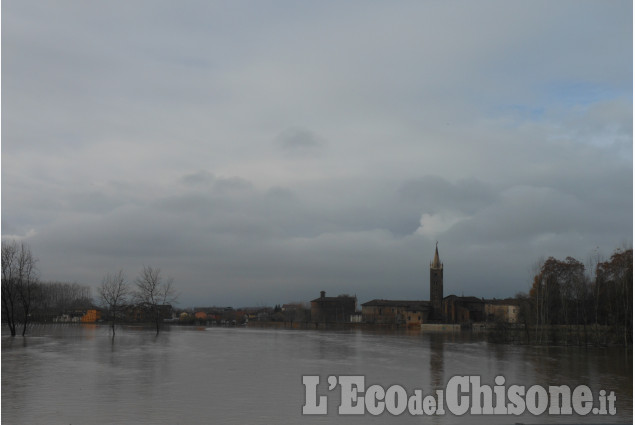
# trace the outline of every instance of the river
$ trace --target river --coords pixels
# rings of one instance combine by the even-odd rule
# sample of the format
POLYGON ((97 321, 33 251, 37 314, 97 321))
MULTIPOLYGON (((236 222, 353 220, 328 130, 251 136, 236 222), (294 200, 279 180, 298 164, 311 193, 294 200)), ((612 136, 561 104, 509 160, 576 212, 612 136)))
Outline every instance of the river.
MULTIPOLYGON (((96 325, 35 325, 27 337, 10 337, 2 329, 2 424, 184 424, 417 423, 451 424, 458 423, 506 424, 523 423, 632 423, 632 351, 621 348, 538 347, 491 344, 470 333, 426 334, 420 332, 320 331, 209 327, 168 327, 157 336, 152 330, 139 327, 123 327, 111 339, 108 327, 96 325), (496 376, 504 376, 506 389, 513 385, 531 386, 568 385, 572 390, 579 385, 588 385, 597 401, 600 390, 614 392, 616 415, 549 415, 547 411, 537 417, 527 411, 522 415, 453 415, 446 404, 445 414, 416 416, 408 408, 395 416, 386 409, 378 415, 339 415, 342 392, 340 384, 328 390, 328 377, 363 376, 365 390, 375 384, 386 390, 397 384, 411 397, 418 388, 424 396, 435 395, 456 375, 480 377, 480 382, 494 388, 496 376), (328 414, 303 415, 303 406, 318 405, 317 397, 324 396, 328 414), (318 376, 320 381, 318 386, 303 385, 303 376, 318 376)), ((358 400, 365 409, 365 392, 360 392, 358 400)))

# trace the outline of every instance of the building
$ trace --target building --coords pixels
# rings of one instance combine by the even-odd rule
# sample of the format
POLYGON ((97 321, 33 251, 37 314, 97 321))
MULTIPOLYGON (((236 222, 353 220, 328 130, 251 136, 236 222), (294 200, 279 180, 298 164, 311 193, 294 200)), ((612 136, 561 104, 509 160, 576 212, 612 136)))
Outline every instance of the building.
POLYGON ((81 322, 84 323, 94 323, 100 320, 101 318, 101 311, 100 311, 96 309, 90 309, 86 311, 86 312, 81 318, 81 322))
POLYGON ((430 301, 432 309, 431 310, 431 320, 436 321, 444 321, 445 318, 443 314, 443 263, 440 263, 438 251, 438 241, 435 248, 435 253, 433 261, 430 264, 430 301))
POLYGON ((173 308, 170 304, 166 304, 154 306, 148 305, 137 304, 135 305, 129 305, 124 307, 124 320, 128 322, 151 322, 156 320, 156 315, 158 309, 159 320, 171 319, 175 317, 173 308), (155 307, 157 310, 154 310, 155 307))
POLYGON ((340 295, 336 297, 326 297, 325 291, 320 291, 320 297, 311 301, 311 321, 317 323, 339 323, 348 322, 352 314, 354 314, 356 310, 357 299, 348 295, 340 295))
POLYGON ((455 295, 449 295, 443 299, 443 314, 446 323, 459 324, 466 324, 476 322, 483 322, 485 319, 485 301, 476 297, 471 296, 465 297, 464 296, 460 297, 455 295))
POLYGON ((195 320, 200 321, 206 321, 208 320, 208 316, 206 312, 202 311, 199 311, 194 314, 194 316, 195 320))
POLYGON ((451 295, 444 298, 443 303, 443 311, 447 323, 464 324, 479 322, 517 323, 520 310, 519 301, 514 299, 509 299, 499 300, 495 299, 487 300, 471 296, 465 297, 460 297, 451 295))
POLYGON ((437 243, 433 260, 430 264, 430 301, 416 300, 392 300, 376 299, 362 304, 362 320, 367 323, 384 324, 394 324, 410 326, 415 326, 431 322, 441 322, 444 320, 443 307, 443 263, 440 262, 437 243))
POLYGON ((393 324, 411 326, 415 326, 427 323, 431 307, 429 301, 384 300, 376 299, 362 304, 362 319, 364 323, 383 324, 393 324))
POLYGON ((355 313, 350 316, 350 322, 353 323, 362 323, 362 313, 358 311, 355 312, 355 313))
POLYGON ((520 313, 519 301, 514 299, 496 300, 487 300, 471 296, 463 296, 449 295, 444 297, 444 266, 440 259, 437 242, 433 259, 430 263, 429 285, 430 301, 406 300, 395 300, 375 299, 362 304, 362 321, 366 323, 381 324, 392 324, 414 326, 430 323, 460 324, 467 325, 478 322, 492 322, 517 323, 520 313))
POLYGON ((495 299, 489 300, 485 300, 484 311, 486 320, 489 322, 518 323, 518 321, 520 310, 520 305, 519 300, 509 298, 507 299, 499 300, 495 299))

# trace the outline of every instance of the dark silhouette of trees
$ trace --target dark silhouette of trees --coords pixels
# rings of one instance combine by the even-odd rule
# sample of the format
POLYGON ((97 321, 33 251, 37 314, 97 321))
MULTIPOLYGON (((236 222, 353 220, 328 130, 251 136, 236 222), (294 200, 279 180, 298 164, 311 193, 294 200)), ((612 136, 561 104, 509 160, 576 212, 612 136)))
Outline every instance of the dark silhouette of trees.
POLYGON ((107 311, 110 319, 113 338, 114 339, 116 323, 118 316, 122 314, 123 308, 127 303, 130 292, 129 287, 122 270, 121 270, 114 274, 109 273, 105 275, 100 286, 97 291, 99 297, 100 303, 107 311))
POLYGON ((17 324, 22 323, 22 335, 25 336, 33 311, 35 298, 38 291, 37 261, 33 256, 29 246, 22 242, 11 241, 13 242, 2 242, 1 252, 2 270, 2 283, 1 287, 2 297, 2 311, 10 330, 11 336, 15 336, 17 324))
POLYGON ((10 244, 3 242, 1 250, 2 272, 1 297, 2 303, 2 312, 10 330, 11 336, 16 336, 16 311, 18 307, 17 277, 14 276, 15 270, 14 266, 17 255, 17 246, 15 242, 10 244))
MULTIPOLYGON (((589 266, 594 266, 595 276, 585 274, 585 265, 570 256, 563 261, 551 257, 544 261, 533 279, 533 283, 528 296, 518 295, 517 299, 521 300, 521 321, 528 325, 533 325, 535 342, 546 342, 549 338, 547 329, 554 331, 554 325, 565 325, 569 327, 582 326, 585 344, 587 340, 587 325, 595 324, 595 330, 600 325, 608 327, 613 337, 618 337, 624 345, 632 345, 633 309, 633 268, 632 249, 618 249, 608 261, 602 261, 599 255, 592 256, 589 266)), ((609 335, 604 335, 606 341, 609 335)))
POLYGON ((144 266, 139 276, 135 281, 137 289, 134 294, 134 298, 138 305, 143 308, 152 319, 156 326, 156 334, 159 334, 160 327, 167 309, 170 308, 170 304, 177 300, 177 296, 173 287, 173 279, 164 280, 159 269, 148 266, 144 266))
POLYGON ((38 285, 37 292, 37 311, 35 315, 36 319, 42 321, 49 321, 65 313, 92 308, 93 302, 91 289, 89 286, 76 283, 60 282, 43 282, 38 285))
POLYGON ((597 265, 596 274, 596 280, 595 284, 600 287, 599 291, 603 296, 607 305, 604 311, 606 323, 616 327, 617 331, 622 335, 625 346, 632 344, 633 330, 633 257, 632 249, 625 250, 617 250, 608 261, 602 262, 597 265))

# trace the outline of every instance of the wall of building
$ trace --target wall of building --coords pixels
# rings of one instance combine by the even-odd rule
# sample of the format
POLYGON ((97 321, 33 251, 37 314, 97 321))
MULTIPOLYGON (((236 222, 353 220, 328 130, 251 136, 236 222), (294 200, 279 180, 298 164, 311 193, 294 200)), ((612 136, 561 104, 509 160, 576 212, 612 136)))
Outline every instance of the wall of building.
POLYGON ((382 306, 362 306, 362 321, 366 323, 385 324, 404 324, 408 326, 413 326, 420 325, 427 322, 428 316, 428 311, 424 310, 418 310, 400 306, 395 306, 386 305, 382 306))
POLYGON ((311 301, 311 322, 336 322, 338 323, 350 321, 350 316, 355 313, 356 307, 356 300, 354 297, 343 296, 339 297, 324 297, 311 301))
POLYGON ((517 323, 519 314, 519 306, 515 305, 503 304, 497 304, 485 303, 485 314, 488 321, 494 320, 495 321, 500 321, 508 323, 517 323))

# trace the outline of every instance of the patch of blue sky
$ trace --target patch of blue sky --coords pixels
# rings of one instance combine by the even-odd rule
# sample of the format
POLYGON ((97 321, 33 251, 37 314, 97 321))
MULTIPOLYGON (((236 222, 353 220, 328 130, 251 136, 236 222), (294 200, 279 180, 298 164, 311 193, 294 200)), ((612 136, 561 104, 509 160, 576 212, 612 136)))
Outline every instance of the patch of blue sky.
POLYGON ((611 85, 583 82, 560 82, 556 83, 550 83, 535 91, 531 100, 526 103, 505 103, 496 105, 492 110, 492 115, 508 117, 514 123, 530 121, 537 122, 548 118, 550 111, 567 109, 576 110, 578 114, 582 113, 594 104, 615 99, 619 99, 633 101, 632 83, 630 87, 620 88, 611 85))
POLYGON ((633 86, 631 81, 630 87, 617 87, 613 85, 577 81, 579 82, 556 82, 546 85, 542 91, 546 103, 552 105, 562 107, 584 107, 589 106, 598 102, 619 98, 628 98, 632 101, 633 86))
POLYGON ((544 107, 532 106, 533 105, 511 104, 506 105, 502 105, 496 108, 498 113, 502 114, 509 115, 518 119, 523 120, 527 120, 536 121, 540 120, 544 117, 546 110, 544 107))

